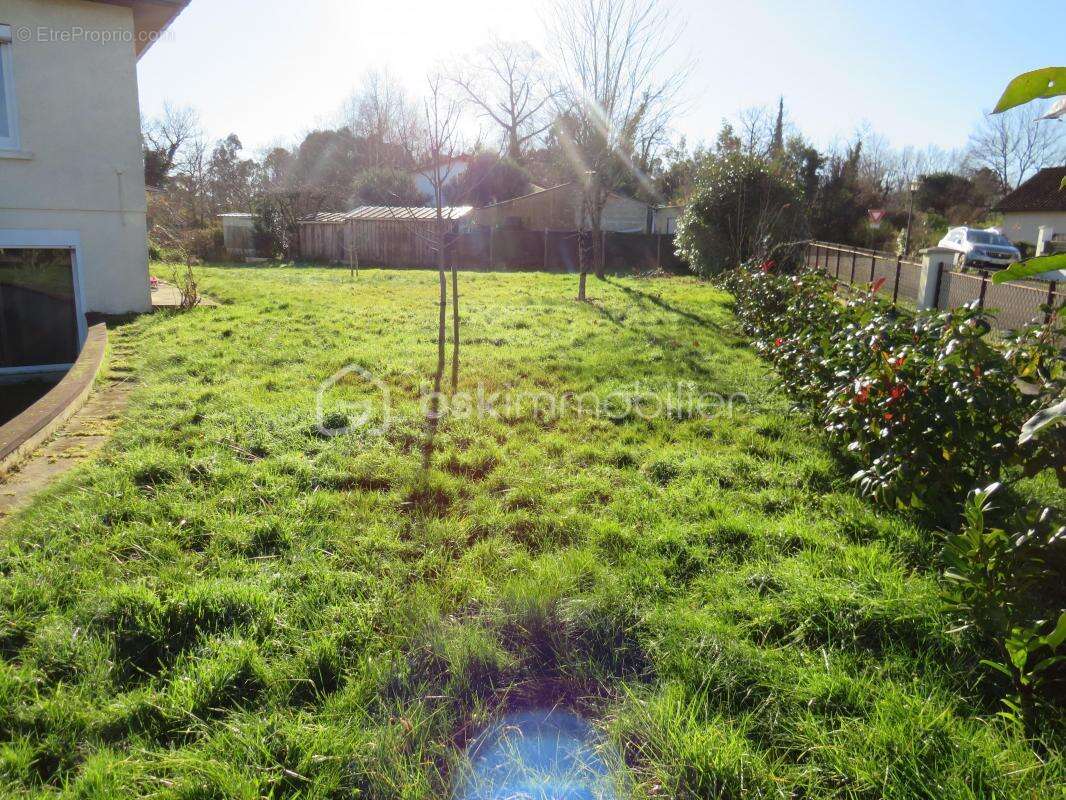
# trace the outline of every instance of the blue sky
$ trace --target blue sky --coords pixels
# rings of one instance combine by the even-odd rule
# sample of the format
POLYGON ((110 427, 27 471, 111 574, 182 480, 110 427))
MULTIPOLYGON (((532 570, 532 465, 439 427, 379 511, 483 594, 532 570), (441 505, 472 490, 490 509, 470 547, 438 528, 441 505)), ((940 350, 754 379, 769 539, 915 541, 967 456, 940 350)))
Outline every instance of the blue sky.
MULTIPOLYGON (((894 1, 674 0, 669 5, 683 27, 676 64, 689 57, 695 64, 685 93, 687 102, 674 127, 691 142, 713 141, 722 120, 746 106, 772 104, 783 94, 792 120, 819 144, 846 138, 864 122, 895 145, 959 147, 1010 77, 1024 70, 1066 62, 1066 0, 1032 0, 1012 3, 899 0, 894 1)), ((491 33, 543 47, 548 3, 483 0, 195 0, 139 65, 140 91, 144 114, 156 115, 165 101, 197 107, 208 134, 218 137, 237 132, 249 150, 292 140, 331 119, 366 69, 386 66, 414 92, 435 63, 472 50, 491 33)))

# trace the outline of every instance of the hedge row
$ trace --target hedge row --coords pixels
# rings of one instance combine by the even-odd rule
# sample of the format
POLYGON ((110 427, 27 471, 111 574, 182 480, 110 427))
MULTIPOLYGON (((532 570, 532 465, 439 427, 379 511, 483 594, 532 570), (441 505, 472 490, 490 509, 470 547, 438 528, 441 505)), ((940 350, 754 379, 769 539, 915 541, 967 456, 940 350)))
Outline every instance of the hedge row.
POLYGON ((1016 455, 1019 433, 1026 420, 1047 404, 1046 378, 1061 367, 1062 354, 1055 340, 1063 331, 1038 323, 1005 338, 992 337, 989 314, 973 305, 952 310, 912 313, 899 310, 877 296, 875 286, 843 298, 830 277, 816 272, 781 274, 772 261, 735 269, 722 280, 736 298, 735 311, 760 353, 772 361, 797 405, 815 414, 833 441, 859 467, 852 478, 865 494, 885 504, 920 509, 945 522, 957 518, 967 491, 997 479, 1003 466, 1016 455))

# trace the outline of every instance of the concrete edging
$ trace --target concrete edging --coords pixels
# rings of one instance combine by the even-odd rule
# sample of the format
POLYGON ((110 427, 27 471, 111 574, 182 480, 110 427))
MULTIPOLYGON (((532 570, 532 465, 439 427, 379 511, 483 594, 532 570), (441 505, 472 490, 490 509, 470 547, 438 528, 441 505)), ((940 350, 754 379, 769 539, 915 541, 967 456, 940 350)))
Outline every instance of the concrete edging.
POLYGON ((108 339, 106 323, 96 323, 89 328, 85 343, 76 362, 56 386, 21 414, 0 427, 0 480, 15 469, 76 412, 84 405, 90 394, 95 380, 103 364, 108 339))

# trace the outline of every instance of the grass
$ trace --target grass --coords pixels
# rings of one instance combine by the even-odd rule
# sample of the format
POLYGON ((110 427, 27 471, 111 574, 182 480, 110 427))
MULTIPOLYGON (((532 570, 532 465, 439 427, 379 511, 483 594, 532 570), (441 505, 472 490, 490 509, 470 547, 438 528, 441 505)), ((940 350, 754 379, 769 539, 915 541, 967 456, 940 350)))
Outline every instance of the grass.
MULTIPOLYGON (((10 794, 96 798, 444 798, 463 745, 502 710, 561 702, 591 717, 624 756, 632 797, 1040 798, 1058 796, 1066 779, 1059 722, 1034 742, 1001 717, 979 647, 947 629, 935 582, 938 536, 910 519, 874 510, 855 496, 815 430, 788 410, 764 364, 743 345, 723 292, 689 279, 593 281, 587 306, 574 303, 575 279, 557 275, 463 274, 462 392, 515 392, 649 398, 682 380, 727 397, 742 392, 730 414, 597 417, 518 408, 443 422, 430 475, 419 472, 422 425, 419 397, 436 362, 435 276, 430 272, 363 270, 354 282, 342 269, 202 268, 202 289, 224 302, 219 308, 141 318, 112 329, 113 371, 139 381, 128 411, 103 455, 58 483, 0 533, 0 779, 10 794), (354 362, 388 386, 394 409, 385 435, 322 436, 315 421, 316 389, 323 380, 354 362)), ((324 400, 326 422, 345 424, 375 389, 351 374, 324 400)))

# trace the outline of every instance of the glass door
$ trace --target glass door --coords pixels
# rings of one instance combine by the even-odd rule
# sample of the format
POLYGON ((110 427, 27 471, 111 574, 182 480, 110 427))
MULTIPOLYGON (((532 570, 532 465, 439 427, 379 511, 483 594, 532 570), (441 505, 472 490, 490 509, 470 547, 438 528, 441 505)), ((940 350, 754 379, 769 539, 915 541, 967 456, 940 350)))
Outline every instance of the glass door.
POLYGON ((79 347, 78 326, 74 276, 74 250, 69 248, 31 248, 0 248, 0 370, 67 365, 77 360, 79 347))

